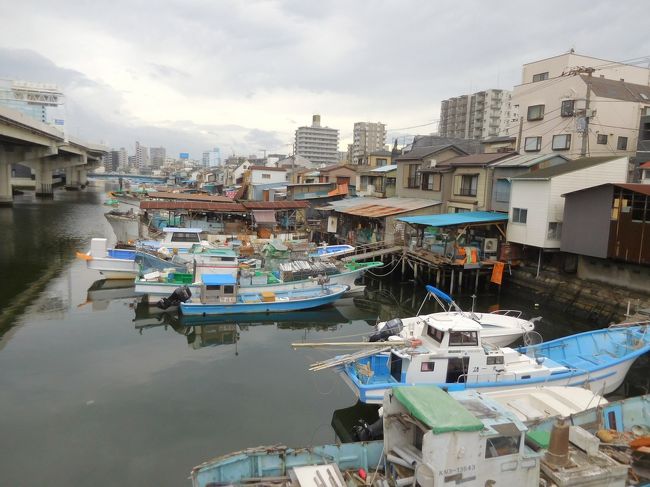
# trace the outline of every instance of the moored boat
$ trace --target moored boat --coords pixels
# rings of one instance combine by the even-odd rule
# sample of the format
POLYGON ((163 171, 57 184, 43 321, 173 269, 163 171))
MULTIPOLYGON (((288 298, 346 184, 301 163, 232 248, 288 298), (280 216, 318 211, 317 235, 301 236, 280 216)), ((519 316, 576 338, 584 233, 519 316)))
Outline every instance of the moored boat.
POLYGON ((271 292, 248 292, 244 290, 239 291, 234 277, 227 274, 203 274, 200 297, 180 303, 180 312, 185 315, 208 315, 237 313, 284 312, 315 308, 333 303, 349 290, 349 286, 339 285, 322 285, 309 288, 285 291, 271 292))
POLYGON ((311 257, 318 258, 328 258, 337 257, 349 254, 355 251, 355 247, 350 245, 344 244, 337 245, 327 245, 319 246, 314 253, 310 254, 311 257))
POLYGON ((494 347, 482 341, 480 324, 456 317, 454 321, 429 323, 421 337, 406 344, 402 341, 392 348, 389 340, 386 348, 379 352, 343 356, 316 365, 316 371, 331 366, 337 367, 341 376, 363 402, 380 404, 385 390, 395 387, 406 387, 419 384, 435 384, 449 391, 471 388, 482 390, 495 390, 542 385, 567 386, 587 386, 599 394, 609 394, 620 386, 633 362, 650 349, 650 325, 638 325, 614 327, 577 334, 545 343, 522 348, 494 347))
POLYGON ((77 257, 86 261, 87 268, 100 272, 107 279, 132 279, 137 276, 140 271, 140 267, 136 260, 136 250, 108 248, 107 239, 103 238, 92 238, 90 251, 86 253, 77 252, 77 257))

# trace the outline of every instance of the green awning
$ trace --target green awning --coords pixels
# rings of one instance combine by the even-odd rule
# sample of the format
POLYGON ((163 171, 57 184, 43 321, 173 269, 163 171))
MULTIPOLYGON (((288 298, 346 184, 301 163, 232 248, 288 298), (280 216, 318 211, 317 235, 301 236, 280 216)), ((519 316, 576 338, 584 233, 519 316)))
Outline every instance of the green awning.
POLYGON ((479 431, 484 428, 483 423, 457 401, 441 389, 435 386, 412 386, 392 389, 394 396, 409 412, 413 416, 430 428, 434 434, 458 431, 464 432, 479 431))

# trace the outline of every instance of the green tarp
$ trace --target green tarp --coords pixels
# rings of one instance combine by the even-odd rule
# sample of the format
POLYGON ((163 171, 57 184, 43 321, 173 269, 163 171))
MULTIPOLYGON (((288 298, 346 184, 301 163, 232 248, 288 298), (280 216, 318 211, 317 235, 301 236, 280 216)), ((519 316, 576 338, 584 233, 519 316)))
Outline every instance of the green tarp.
POLYGON ((467 432, 483 430, 484 426, 482 422, 457 401, 441 389, 435 386, 414 386, 393 389, 393 394, 401 404, 405 406, 409 413, 430 428, 434 434, 440 434, 448 432, 461 431, 467 432))

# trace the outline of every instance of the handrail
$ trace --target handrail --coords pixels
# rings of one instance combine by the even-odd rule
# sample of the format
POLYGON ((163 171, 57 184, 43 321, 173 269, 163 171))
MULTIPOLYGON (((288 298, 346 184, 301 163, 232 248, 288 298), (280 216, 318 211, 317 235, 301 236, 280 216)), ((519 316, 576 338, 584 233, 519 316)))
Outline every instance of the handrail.
POLYGON ((504 315, 505 316, 512 316, 516 318, 520 318, 523 313, 522 311, 518 310, 508 309, 504 309, 506 310, 498 310, 492 311, 488 314, 504 315))

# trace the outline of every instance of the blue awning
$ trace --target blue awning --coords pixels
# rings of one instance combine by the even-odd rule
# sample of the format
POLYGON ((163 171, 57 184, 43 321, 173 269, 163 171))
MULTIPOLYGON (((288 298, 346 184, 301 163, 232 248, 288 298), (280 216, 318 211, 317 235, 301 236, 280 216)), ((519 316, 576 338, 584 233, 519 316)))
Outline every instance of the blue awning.
POLYGON ((450 213, 445 214, 425 215, 398 218, 398 220, 411 224, 439 227, 453 226, 477 223, 497 223, 507 221, 509 217, 507 213, 478 211, 476 212, 450 213))
POLYGON ((214 285, 232 285, 236 284, 236 278, 230 274, 202 274, 202 280, 205 285, 213 286, 214 285))

